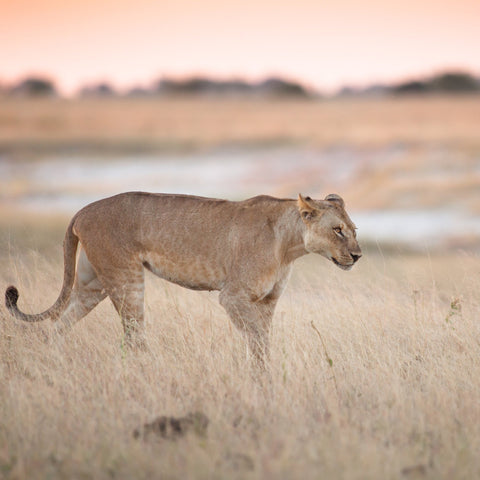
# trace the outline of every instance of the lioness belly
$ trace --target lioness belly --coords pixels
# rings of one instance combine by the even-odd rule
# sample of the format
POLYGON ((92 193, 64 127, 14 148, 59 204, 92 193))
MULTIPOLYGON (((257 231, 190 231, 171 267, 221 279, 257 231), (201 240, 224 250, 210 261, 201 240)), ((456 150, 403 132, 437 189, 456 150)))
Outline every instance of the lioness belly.
POLYGON ((143 262, 144 267, 159 277, 184 287, 195 290, 220 290, 224 283, 225 274, 220 266, 211 265, 211 262, 202 261, 198 259, 177 259, 161 255, 149 254, 144 257, 143 262))

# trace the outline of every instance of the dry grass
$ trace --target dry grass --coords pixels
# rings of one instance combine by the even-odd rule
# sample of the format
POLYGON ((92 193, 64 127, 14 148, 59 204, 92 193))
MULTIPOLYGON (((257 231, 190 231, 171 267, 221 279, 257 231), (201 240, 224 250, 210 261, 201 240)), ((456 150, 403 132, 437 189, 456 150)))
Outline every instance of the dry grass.
MULTIPOLYGON (((275 315, 269 373, 255 380, 242 336, 232 327, 213 294, 190 292, 148 276, 146 299, 149 352, 124 350, 120 322, 108 300, 102 303, 64 339, 51 339, 50 324, 28 325, 15 321, 0 307, 0 479, 53 478, 126 478, 397 479, 467 479, 479 477, 480 364, 477 357, 480 345, 480 259, 478 255, 457 253, 405 256, 374 251, 365 255, 353 272, 343 272, 313 255, 300 260, 275 315), (190 434, 177 440, 132 438, 134 429, 160 415, 182 416, 194 411, 202 411, 211 419, 205 438, 190 434)), ((479 180, 468 173, 479 151, 480 96, 402 100, 303 102, 216 101, 212 100, 0 101, 0 148, 20 155, 43 148, 48 153, 72 147, 109 150, 207 147, 228 143, 300 142, 324 148, 337 143, 354 147, 386 147, 404 142, 422 148, 451 145, 475 190, 479 180)), ((19 220, 0 206, 0 287, 15 283, 21 292, 20 305, 26 311, 38 312, 54 302, 61 285, 61 243, 66 222, 54 219, 43 228, 44 219, 19 220)), ((359 185, 356 198, 364 198, 369 190, 387 204, 386 188, 399 196, 413 188, 404 162, 393 163, 395 183, 387 183, 380 172, 365 172, 371 183, 359 185)), ((424 188, 432 169, 438 167, 437 157, 420 162, 413 151, 411 164, 420 165, 423 176, 417 181, 423 204, 434 205, 439 195, 444 195, 445 177, 436 178, 436 189, 424 188)), ((465 190, 465 177, 458 177, 454 188, 465 190)), ((451 156, 445 154, 443 171, 449 173, 451 156)))
MULTIPOLYGON (((253 381, 245 345, 216 301, 216 294, 190 292, 149 276, 147 284, 147 325, 151 351, 137 352, 122 349, 120 322, 108 301, 101 304, 63 340, 45 341, 49 324, 27 325, 11 320, 2 308, 0 315, 0 477, 11 479, 36 478, 303 478, 381 479, 406 478, 455 479, 477 478, 480 474, 478 419, 480 415, 479 321, 480 259, 473 255, 427 256, 382 256, 380 252, 367 253, 353 272, 342 272, 318 257, 308 256, 300 260, 275 315, 270 374, 253 381), (209 417, 210 423, 206 437, 190 434, 177 440, 152 439, 145 441, 133 438, 133 429, 159 415, 180 416, 199 409, 209 417)), ((46 256, 16 246, 15 239, 1 245, 2 284, 17 283, 22 295, 20 302, 25 311, 38 311, 52 304, 61 285, 60 246, 45 250, 46 256)))
POLYGON ((14 100, 0 99, 0 148, 14 151, 27 149, 55 151, 61 148, 85 148, 141 151, 152 149, 196 147, 208 147, 232 143, 263 144, 283 142, 307 143, 320 147, 342 144, 354 146, 380 147, 394 143, 423 144, 454 144, 478 149, 480 125, 480 96, 465 96, 416 98, 357 99, 328 101, 271 101, 223 99, 144 99, 64 100, 14 100))

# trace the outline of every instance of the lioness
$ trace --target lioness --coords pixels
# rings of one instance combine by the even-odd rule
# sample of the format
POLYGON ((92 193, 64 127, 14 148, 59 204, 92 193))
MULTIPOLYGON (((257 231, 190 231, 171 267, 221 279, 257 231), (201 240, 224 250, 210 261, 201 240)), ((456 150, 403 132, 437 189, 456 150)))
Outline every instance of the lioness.
POLYGON ((69 224, 64 241, 64 281, 59 297, 51 308, 39 314, 26 314, 17 309, 18 291, 14 286, 8 287, 5 295, 7 308, 17 319, 32 322, 48 319, 60 320, 61 331, 89 313, 100 301, 109 296, 122 320, 126 340, 133 341, 143 331, 144 315, 144 268, 164 279, 193 290, 220 290, 219 300, 236 327, 247 334, 252 352, 261 361, 268 348, 268 333, 276 304, 286 285, 294 260, 308 253, 319 253, 344 270, 349 270, 362 255, 356 239, 355 227, 346 212, 342 198, 332 193, 321 201, 299 195, 297 200, 259 196, 239 202, 183 195, 131 192, 121 194, 89 204, 77 213, 69 224))

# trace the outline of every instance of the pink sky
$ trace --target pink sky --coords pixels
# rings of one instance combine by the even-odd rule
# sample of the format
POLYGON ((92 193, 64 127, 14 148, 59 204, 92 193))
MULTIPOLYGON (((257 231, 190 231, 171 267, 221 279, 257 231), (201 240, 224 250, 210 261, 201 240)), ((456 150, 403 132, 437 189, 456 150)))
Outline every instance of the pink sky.
POLYGON ((49 74, 65 92, 72 92, 81 84, 105 80, 120 88, 140 84, 146 85, 163 75, 172 76, 207 74, 225 77, 237 76, 253 80, 276 74, 299 80, 315 88, 330 90, 346 84, 361 85, 374 81, 389 81, 436 72, 449 68, 462 68, 480 76, 480 0, 470 0, 167 0, 0 0, 0 80, 12 82, 27 74, 49 74))

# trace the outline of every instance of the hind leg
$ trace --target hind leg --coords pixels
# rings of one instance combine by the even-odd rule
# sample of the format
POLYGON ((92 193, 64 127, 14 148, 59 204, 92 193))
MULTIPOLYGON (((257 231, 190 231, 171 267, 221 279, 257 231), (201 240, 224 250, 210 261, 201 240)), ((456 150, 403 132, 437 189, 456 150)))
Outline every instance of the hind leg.
POLYGON ((91 310, 107 296, 102 284, 98 278, 96 273, 88 259, 83 248, 80 248, 79 256, 77 261, 76 278, 69 305, 58 320, 56 328, 60 333, 65 333, 78 321, 88 314, 91 310))
POLYGON ((144 318, 144 275, 143 266, 139 265, 120 271, 116 271, 114 275, 100 277, 114 306, 121 318, 124 331, 124 338, 127 345, 145 347, 144 318))

